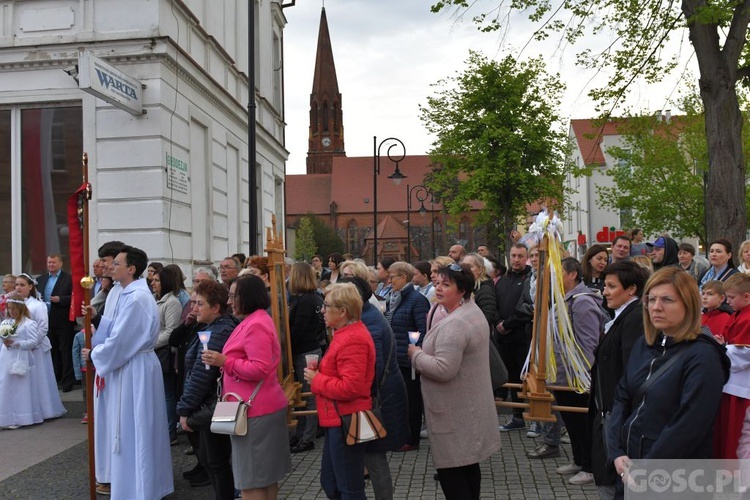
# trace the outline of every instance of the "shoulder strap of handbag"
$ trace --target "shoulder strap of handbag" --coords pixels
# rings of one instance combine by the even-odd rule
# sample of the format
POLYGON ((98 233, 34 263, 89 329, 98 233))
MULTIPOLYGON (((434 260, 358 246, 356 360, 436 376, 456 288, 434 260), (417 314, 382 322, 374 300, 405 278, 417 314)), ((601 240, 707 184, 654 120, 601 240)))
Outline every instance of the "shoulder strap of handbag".
MULTIPOLYGON (((252 406, 254 400, 263 384, 264 380, 265 379, 261 379, 259 383, 258 383, 248 399, 245 403, 250 407, 252 406)), ((222 387, 223 369, 222 369, 218 378, 217 385, 217 399, 220 403, 222 400, 222 394, 223 390, 222 387)))
POLYGON ((633 398, 634 406, 638 406, 644 397, 646 392, 651 385, 666 372, 666 369, 673 365, 680 357, 687 348, 688 347, 684 347, 672 356, 661 366, 646 379, 636 392, 633 398))

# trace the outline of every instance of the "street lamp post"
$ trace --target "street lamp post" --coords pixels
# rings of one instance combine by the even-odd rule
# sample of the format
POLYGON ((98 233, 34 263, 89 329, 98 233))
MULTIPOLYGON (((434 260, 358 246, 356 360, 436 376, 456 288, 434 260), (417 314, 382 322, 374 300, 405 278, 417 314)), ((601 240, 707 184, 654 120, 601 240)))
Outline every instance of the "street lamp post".
POLYGON ((398 163, 405 158, 406 154, 404 144, 400 139, 393 137, 385 139, 378 144, 376 135, 373 138, 373 265, 377 266, 378 259, 377 234, 377 229, 378 223, 377 218, 378 214, 377 209, 377 180, 380 173, 380 163, 381 149, 384 144, 389 143, 386 152, 387 157, 395 163, 395 172, 387 177, 397 185, 407 177, 400 172, 398 163), (393 156, 392 153, 393 148, 397 148, 396 153, 400 150, 401 152, 400 156, 393 156))
POLYGON ((411 213, 412 194, 414 194, 417 200, 420 204, 420 207, 418 211, 423 217, 426 212, 424 201, 432 194, 431 190, 423 185, 415 185, 410 187, 407 183, 407 262, 411 263, 411 221, 410 217, 411 213))

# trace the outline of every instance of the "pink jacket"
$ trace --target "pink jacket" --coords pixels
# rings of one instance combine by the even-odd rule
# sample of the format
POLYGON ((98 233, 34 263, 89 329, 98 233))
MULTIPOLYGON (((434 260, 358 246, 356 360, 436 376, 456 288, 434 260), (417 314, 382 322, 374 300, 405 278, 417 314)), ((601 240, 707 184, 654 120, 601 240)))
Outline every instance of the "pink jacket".
POLYGON ((248 413, 248 417, 257 417, 273 413, 287 407, 289 403, 277 379, 277 369, 281 359, 280 346, 275 326, 272 319, 265 310, 257 310, 242 321, 234 330, 225 344, 222 353, 227 357, 223 369, 223 394, 234 392, 239 394, 246 402, 261 379, 264 381, 248 413))

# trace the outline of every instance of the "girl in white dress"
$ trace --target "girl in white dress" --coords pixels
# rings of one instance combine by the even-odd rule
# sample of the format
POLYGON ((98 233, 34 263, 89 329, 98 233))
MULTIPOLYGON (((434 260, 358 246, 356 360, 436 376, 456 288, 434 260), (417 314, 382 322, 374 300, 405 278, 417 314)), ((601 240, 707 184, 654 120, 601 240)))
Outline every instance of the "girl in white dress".
POLYGON ((46 336, 42 335, 37 323, 31 319, 29 310, 20 294, 13 293, 6 300, 8 314, 15 324, 14 335, 3 339, 4 347, 0 347, 0 427, 11 429, 43 422, 44 419, 58 417, 64 414, 65 410, 57 391, 50 355, 48 349, 44 354, 40 348, 46 336), (50 395, 50 381, 54 390, 50 395))

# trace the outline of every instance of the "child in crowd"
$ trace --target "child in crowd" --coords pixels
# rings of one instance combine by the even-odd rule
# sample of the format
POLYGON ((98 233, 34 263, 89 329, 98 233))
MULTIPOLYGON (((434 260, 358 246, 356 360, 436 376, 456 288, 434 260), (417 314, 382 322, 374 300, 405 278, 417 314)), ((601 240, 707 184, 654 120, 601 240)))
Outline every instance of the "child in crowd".
POLYGON ((86 424, 88 423, 87 412, 85 409, 87 408, 87 391, 86 382, 84 379, 87 368, 86 363, 81 356, 81 349, 85 347, 84 331, 80 331, 76 333, 73 343, 72 352, 75 377, 77 381, 82 381, 82 394, 84 405, 84 411, 81 423, 86 424))
POLYGON ((702 290, 702 303, 703 311, 701 324, 709 328, 711 332, 720 343, 724 343, 724 338, 726 329, 732 318, 732 310, 725 302, 724 284, 720 281, 716 280, 710 280, 705 283, 702 290))
POLYGON ((750 406, 750 306, 750 274, 736 273, 724 282, 724 292, 728 302, 735 312, 726 329, 724 337, 727 347, 727 354, 731 361, 730 378, 724 386, 719 414, 716 420, 715 437, 715 459, 738 459, 737 450, 747 410, 750 406))

